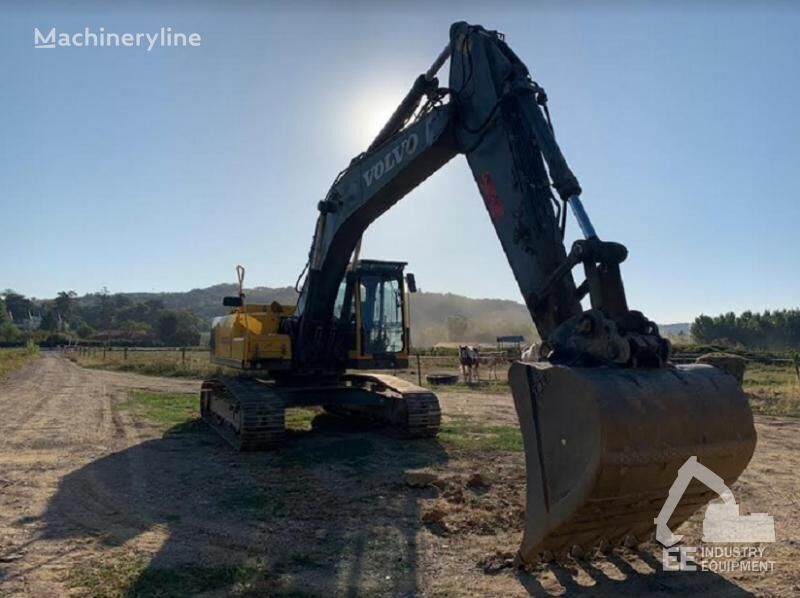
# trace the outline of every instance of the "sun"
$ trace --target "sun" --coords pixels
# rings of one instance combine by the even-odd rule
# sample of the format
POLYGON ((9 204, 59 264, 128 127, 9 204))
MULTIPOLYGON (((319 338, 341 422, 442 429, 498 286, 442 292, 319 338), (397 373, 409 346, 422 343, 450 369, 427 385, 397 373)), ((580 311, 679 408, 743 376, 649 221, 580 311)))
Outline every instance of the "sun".
POLYGON ((349 105, 345 122, 347 132, 346 139, 348 145, 357 147, 359 152, 365 150, 387 122, 405 94, 400 85, 369 89, 349 105))

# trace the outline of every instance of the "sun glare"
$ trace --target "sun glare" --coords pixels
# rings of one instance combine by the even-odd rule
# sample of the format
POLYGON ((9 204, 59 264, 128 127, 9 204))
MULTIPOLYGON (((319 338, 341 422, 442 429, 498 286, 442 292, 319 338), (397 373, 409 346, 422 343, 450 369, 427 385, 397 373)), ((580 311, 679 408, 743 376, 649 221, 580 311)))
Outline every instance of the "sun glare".
POLYGON ((376 136, 388 120, 402 99, 404 94, 399 87, 395 89, 385 86, 381 89, 368 91, 353 102, 350 106, 346 119, 345 126, 347 133, 346 141, 348 145, 357 147, 359 152, 364 150, 376 136))

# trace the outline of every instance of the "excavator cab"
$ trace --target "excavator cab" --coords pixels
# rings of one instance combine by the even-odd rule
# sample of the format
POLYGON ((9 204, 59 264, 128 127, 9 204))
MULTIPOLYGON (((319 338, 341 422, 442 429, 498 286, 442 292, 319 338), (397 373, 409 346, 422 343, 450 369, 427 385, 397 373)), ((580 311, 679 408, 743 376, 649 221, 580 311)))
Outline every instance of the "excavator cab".
POLYGON ((344 326, 347 350, 347 367, 353 369, 395 369, 408 367, 408 352, 410 343, 407 296, 404 274, 405 262, 369 260, 360 260, 348 270, 340 286, 333 313, 340 326, 344 326))

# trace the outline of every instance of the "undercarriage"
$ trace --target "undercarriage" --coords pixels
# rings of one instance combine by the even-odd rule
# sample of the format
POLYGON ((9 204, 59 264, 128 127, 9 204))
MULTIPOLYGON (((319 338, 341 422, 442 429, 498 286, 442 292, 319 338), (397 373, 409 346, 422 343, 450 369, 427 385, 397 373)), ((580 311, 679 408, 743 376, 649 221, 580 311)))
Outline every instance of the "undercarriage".
POLYGON ((252 451, 278 448, 283 440, 285 429, 285 412, 286 408, 318 406, 335 415, 367 419, 400 431, 409 437, 434 437, 438 432, 442 415, 435 393, 397 377, 383 374, 347 374, 337 379, 320 384, 311 381, 288 383, 245 376, 208 379, 203 383, 201 393, 201 414, 203 419, 237 450, 252 451))

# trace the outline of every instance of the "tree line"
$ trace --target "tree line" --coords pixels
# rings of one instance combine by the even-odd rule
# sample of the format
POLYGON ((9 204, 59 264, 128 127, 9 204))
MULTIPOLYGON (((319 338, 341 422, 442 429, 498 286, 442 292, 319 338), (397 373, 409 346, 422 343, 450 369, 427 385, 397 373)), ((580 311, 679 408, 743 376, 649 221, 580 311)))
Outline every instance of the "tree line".
POLYGON ((800 349, 800 309, 771 310, 767 310, 762 313, 755 313, 751 311, 745 311, 738 315, 732 312, 715 316, 701 315, 695 319, 690 328, 690 333, 696 342, 707 344, 714 344, 726 346, 742 346, 746 348, 781 351, 800 349))
POLYGON ((201 321, 188 310, 167 309, 159 298, 136 301, 125 295, 108 293, 107 289, 78 298, 74 291, 62 291, 52 300, 35 300, 7 288, 0 296, 0 343, 23 343, 29 341, 61 344, 76 340, 89 340, 108 343, 173 346, 186 346, 197 345, 200 340, 201 321))

